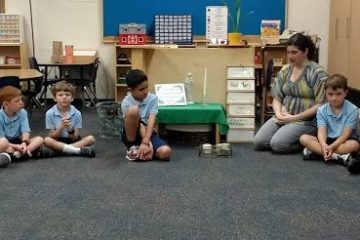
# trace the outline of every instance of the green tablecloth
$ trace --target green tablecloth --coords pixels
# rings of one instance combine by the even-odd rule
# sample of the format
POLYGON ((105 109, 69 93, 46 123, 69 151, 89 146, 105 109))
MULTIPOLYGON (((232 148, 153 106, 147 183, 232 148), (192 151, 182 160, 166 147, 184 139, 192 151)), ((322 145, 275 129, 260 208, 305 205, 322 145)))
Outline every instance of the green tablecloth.
POLYGON ((157 123, 180 124, 218 124, 220 133, 223 135, 227 134, 229 128, 226 117, 225 113, 224 108, 221 104, 217 103, 209 103, 204 106, 200 103, 191 104, 182 106, 159 106, 159 109, 157 117, 157 123))

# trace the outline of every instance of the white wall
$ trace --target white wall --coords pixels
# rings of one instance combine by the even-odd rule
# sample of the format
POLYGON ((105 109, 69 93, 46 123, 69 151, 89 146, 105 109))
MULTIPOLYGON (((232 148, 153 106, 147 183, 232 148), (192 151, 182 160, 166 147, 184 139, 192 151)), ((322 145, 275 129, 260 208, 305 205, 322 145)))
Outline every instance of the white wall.
POLYGON ((320 47, 320 56, 319 61, 321 65, 327 68, 328 60, 328 49, 329 27, 330 0, 288 0, 288 29, 301 31, 305 30, 308 34, 317 34, 321 38, 320 47))
MULTIPOLYGON (((50 61, 52 50, 52 40, 62 41, 64 45, 69 44, 73 45, 75 49, 97 49, 101 64, 98 74, 97 83, 97 91, 98 97, 107 99, 114 98, 114 82, 115 68, 114 63, 115 56, 113 44, 103 44, 102 39, 103 32, 102 27, 102 0, 31 0, 32 5, 35 47, 35 55, 39 62, 50 61)), ((6 13, 11 13, 22 14, 24 17, 24 38, 28 46, 29 55, 32 55, 31 26, 29 0, 6 0, 6 13)))
MULTIPOLYGON (((114 98, 115 58, 115 49, 113 44, 103 44, 102 39, 103 32, 102 25, 102 4, 103 0, 31 0, 32 4, 34 32, 35 46, 35 55, 39 61, 49 61, 52 53, 52 40, 63 41, 64 44, 69 44, 73 45, 75 49, 97 49, 102 64, 99 70, 97 82, 97 92, 99 98, 114 98)), ((288 0, 288 28, 294 30, 305 30, 309 33, 319 35, 321 39, 320 46, 320 63, 327 68, 328 25, 329 19, 330 0, 288 0)), ((6 12, 21 14, 24 16, 24 23, 25 39, 28 44, 28 48, 31 56, 32 45, 31 40, 31 32, 29 0, 6 0, 6 12)))

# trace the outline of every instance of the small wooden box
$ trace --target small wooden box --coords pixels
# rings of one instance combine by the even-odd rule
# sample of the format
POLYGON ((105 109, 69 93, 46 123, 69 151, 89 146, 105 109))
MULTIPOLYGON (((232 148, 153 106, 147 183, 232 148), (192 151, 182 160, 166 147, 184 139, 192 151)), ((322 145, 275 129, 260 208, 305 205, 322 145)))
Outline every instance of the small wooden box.
POLYGON ((231 80, 227 80, 227 90, 230 91, 255 91, 255 81, 251 79, 250 80, 248 79, 244 80, 232 79, 231 80))
POLYGON ((230 129, 227 134, 227 142, 253 142, 254 138, 254 131, 252 130, 246 130, 234 129, 230 129))
POLYGON ((251 117, 252 118, 245 118, 241 117, 241 118, 228 117, 227 120, 228 124, 230 129, 250 129, 254 130, 255 128, 255 118, 251 117))
POLYGON ((254 104, 255 100, 255 93, 253 92, 228 92, 227 95, 227 102, 228 104, 235 103, 241 103, 254 104))
POLYGON ((233 116, 244 117, 255 117, 255 105, 253 104, 228 104, 227 107, 227 115, 231 117, 233 116))

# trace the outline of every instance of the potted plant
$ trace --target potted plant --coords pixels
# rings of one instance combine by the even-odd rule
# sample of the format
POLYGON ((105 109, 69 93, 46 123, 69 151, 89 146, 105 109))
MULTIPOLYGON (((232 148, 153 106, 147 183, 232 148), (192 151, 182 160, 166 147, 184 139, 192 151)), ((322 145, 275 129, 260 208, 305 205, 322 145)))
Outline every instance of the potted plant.
MULTIPOLYGON (((237 45, 241 44, 240 22, 241 18, 241 0, 234 0, 234 4, 233 6, 229 6, 229 4, 224 0, 222 0, 225 6, 227 6, 228 10, 228 14, 231 24, 231 30, 228 34, 228 37, 229 45, 237 45)), ((246 14, 247 15, 254 13, 254 11, 252 11, 246 14)))

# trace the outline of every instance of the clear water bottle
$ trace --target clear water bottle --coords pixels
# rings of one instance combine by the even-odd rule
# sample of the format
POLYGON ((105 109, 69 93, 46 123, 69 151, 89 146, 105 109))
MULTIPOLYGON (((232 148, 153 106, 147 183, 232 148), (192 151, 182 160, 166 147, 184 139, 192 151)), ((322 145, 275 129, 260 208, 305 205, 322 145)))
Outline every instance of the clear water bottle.
POLYGON ((186 96, 187 104, 193 104, 194 102, 192 96, 193 88, 193 84, 192 73, 188 73, 187 77, 185 79, 185 92, 186 96))

